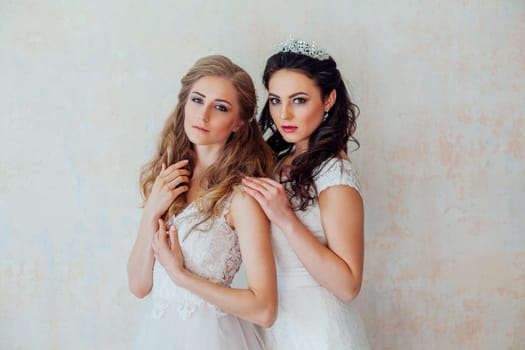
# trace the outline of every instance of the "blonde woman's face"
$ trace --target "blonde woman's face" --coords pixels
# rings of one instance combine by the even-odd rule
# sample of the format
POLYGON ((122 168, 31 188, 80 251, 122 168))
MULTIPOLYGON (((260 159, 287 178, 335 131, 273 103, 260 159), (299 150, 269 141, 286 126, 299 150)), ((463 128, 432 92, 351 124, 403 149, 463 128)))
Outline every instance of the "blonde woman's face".
POLYGON ((191 88, 189 96, 184 108, 185 113, 184 128, 189 140, 196 145, 204 145, 208 146, 213 145, 224 146, 230 135, 239 129, 242 124, 239 114, 240 108, 238 101, 238 95, 236 90, 231 82, 225 78, 214 76, 208 76, 200 79, 191 88))

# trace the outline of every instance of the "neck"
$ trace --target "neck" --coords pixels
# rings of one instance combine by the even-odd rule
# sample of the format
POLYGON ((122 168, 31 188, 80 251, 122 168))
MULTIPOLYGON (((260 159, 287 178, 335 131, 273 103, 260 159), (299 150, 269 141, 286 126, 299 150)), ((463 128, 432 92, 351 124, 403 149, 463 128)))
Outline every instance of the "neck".
POLYGON ((292 156, 294 157, 301 154, 306 152, 308 149, 308 143, 296 143, 295 145, 294 143, 294 148, 291 153, 292 156))
POLYGON ((277 164, 276 169, 278 173, 282 170, 286 168, 291 166, 292 161, 299 155, 306 152, 308 149, 307 144, 294 144, 294 147, 292 151, 277 164))
POLYGON ((210 145, 211 146, 194 145, 194 149, 196 156, 195 171, 203 172, 217 160, 224 150, 224 146, 210 145))
POLYGON ((194 145, 193 149, 195 152, 195 165, 191 179, 192 183, 198 183, 202 176, 211 165, 217 161, 224 150, 224 146, 212 145, 208 145, 204 146, 200 145, 194 145))
POLYGON ((186 194, 186 198, 188 202, 192 202, 199 196, 200 186, 200 181, 203 175, 206 171, 213 163, 217 161, 225 146, 219 147, 216 145, 210 146, 194 145, 194 149, 196 157, 195 161, 195 165, 193 171, 190 181, 190 186, 189 190, 186 194))

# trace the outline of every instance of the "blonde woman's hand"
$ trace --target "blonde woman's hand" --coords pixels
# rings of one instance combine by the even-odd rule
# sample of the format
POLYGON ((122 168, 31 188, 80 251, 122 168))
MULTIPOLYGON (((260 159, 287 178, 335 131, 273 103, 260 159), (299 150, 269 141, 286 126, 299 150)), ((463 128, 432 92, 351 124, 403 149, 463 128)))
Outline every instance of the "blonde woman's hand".
POLYGON ((152 243, 152 247, 154 254, 154 256, 157 260, 165 269, 176 284, 181 284, 186 271, 184 267, 184 259, 180 245, 176 228, 171 224, 168 231, 166 231, 166 226, 163 220, 159 218, 158 223, 159 228, 155 234, 152 243))
POLYGON ((283 185, 271 179, 262 177, 245 177, 242 181, 244 187, 244 191, 256 200, 264 211, 269 220, 273 223, 282 228, 290 220, 296 218, 283 185))
POLYGON ((166 211, 174 200, 180 195, 188 190, 189 186, 188 187, 190 172, 185 168, 188 164, 188 160, 182 160, 166 168, 165 164, 163 163, 160 173, 155 180, 150 194, 144 208, 146 212, 150 214, 150 216, 156 219, 160 218, 166 211))

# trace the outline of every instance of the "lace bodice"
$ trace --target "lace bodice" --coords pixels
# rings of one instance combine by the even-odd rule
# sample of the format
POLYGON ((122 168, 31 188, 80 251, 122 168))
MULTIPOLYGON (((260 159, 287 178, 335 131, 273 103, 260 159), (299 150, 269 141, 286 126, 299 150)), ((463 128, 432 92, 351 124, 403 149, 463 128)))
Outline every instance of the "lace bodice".
MULTIPOLYGON (((278 227, 272 225, 272 237, 277 269, 279 276, 279 289, 287 288, 318 285, 305 268, 278 227)), ((356 171, 350 161, 334 158, 326 161, 320 166, 321 170, 315 178, 314 181, 317 188, 318 194, 330 187, 340 185, 347 185, 354 188, 361 194, 360 185, 356 171)), ((327 241, 322 227, 318 202, 309 207, 304 211, 297 211, 296 213, 300 219, 311 231, 314 235, 322 244, 326 245, 327 241)))
MULTIPOLYGON (((206 221, 194 227, 199 222, 201 217, 194 203, 191 204, 169 221, 177 228, 179 240, 184 258, 185 267, 192 272, 212 282, 226 286, 230 285, 241 264, 241 254, 237 234, 226 221, 224 216, 229 207, 229 200, 222 215, 213 221, 206 221)), ((153 313, 153 318, 161 318, 168 306, 174 306, 183 318, 188 318, 199 307, 207 302, 190 292, 175 285, 162 266, 156 261, 154 266, 152 295, 154 304, 153 313)), ((208 303, 209 307, 216 307, 208 303)), ((222 311, 215 309, 219 314, 222 311)))

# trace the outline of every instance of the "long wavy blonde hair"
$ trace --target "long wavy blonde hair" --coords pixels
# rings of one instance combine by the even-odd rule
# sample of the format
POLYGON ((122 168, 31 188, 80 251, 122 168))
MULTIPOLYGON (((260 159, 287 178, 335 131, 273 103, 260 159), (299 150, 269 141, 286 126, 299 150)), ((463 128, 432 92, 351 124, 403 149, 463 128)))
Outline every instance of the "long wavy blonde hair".
MULTIPOLYGON (((198 195, 197 203, 203 216, 202 222, 213 217, 220 215, 224 208, 224 203, 244 176, 270 176, 273 164, 272 151, 265 142, 255 119, 257 100, 254 84, 248 73, 225 56, 217 55, 203 57, 198 60, 181 80, 181 89, 178 96, 178 102, 175 109, 166 121, 159 140, 156 152, 152 160, 143 166, 140 176, 140 186, 144 204, 147 200, 154 182, 161 169, 163 162, 167 167, 183 159, 189 159, 188 170, 193 173, 195 162, 195 155, 192 145, 184 131, 184 108, 192 87, 199 79, 209 76, 216 76, 229 80, 237 91, 240 119, 244 122, 242 127, 237 131, 231 134, 220 157, 206 171, 200 180, 201 191, 198 195)), ((188 205, 186 196, 180 195, 173 202, 162 217, 166 220, 177 214, 188 205)))

